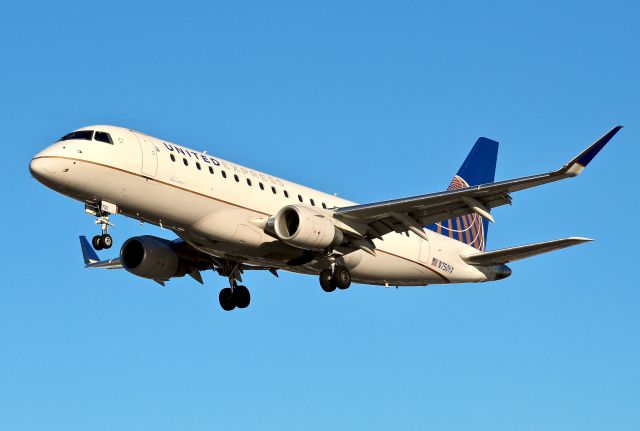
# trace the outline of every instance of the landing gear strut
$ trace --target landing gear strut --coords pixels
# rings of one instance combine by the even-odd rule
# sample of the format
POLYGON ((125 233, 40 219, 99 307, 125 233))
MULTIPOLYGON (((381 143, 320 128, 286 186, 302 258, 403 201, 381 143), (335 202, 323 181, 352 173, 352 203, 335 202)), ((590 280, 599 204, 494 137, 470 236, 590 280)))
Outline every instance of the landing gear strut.
POLYGON ((332 268, 327 268, 320 272, 320 285, 325 292, 332 292, 337 288, 345 290, 351 285, 351 275, 347 268, 341 265, 332 264, 332 268))

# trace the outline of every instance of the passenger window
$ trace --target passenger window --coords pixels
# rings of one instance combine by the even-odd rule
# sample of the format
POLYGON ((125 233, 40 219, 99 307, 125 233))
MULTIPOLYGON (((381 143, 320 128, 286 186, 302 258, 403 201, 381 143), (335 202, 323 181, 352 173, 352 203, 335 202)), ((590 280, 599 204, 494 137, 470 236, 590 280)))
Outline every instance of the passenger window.
POLYGON ((196 162, 196 166, 198 170, 201 170, 201 166, 199 162, 196 162))
POLYGON ((259 186, 261 190, 264 190, 264 186, 262 182, 259 182, 259 186))
POLYGON ((272 185, 271 189, 274 195, 275 193, 276 195, 277 191, 276 188, 273 186, 272 185))
POLYGON ((251 180, 248 178, 246 180, 248 186, 251 186, 252 184, 251 180))
POLYGON ((82 130, 80 131, 72 132, 63 136, 60 140, 61 141, 72 140, 92 140, 93 135, 93 131, 91 130, 82 130))
POLYGON ((239 182, 239 178, 238 175, 234 174, 234 178, 236 182, 239 182))
POLYGON ((174 161, 176 160, 174 154, 170 154, 170 158, 172 162, 176 162, 174 161))
POLYGON ((185 166, 188 166, 188 162, 186 158, 183 158, 183 162, 185 166))
POLYGON ((322 203, 322 207, 325 209, 327 209, 327 205, 323 202, 322 203))
POLYGON ((298 198, 300 202, 303 202, 303 199, 301 195, 298 195, 298 198))
POLYGON ((114 145, 113 144, 113 142, 109 134, 105 132, 96 131, 94 136, 94 140, 114 145))
POLYGON ((314 199, 310 199, 310 202, 312 206, 316 206, 315 205, 314 199))
POLYGON ((284 195, 287 199, 289 196, 288 191, 286 190, 284 190, 284 195))
POLYGON ((226 171, 222 170, 221 173, 223 177, 223 178, 227 178, 226 171))
POLYGON ((210 173, 210 174, 214 174, 214 171, 212 167, 210 165, 208 169, 210 173))

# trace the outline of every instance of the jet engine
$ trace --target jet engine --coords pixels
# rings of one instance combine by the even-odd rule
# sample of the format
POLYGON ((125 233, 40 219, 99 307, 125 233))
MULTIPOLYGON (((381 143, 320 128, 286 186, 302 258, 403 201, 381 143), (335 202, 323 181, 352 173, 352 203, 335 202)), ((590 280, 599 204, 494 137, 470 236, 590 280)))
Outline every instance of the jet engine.
POLYGON ((323 250, 333 245, 339 245, 344 241, 343 232, 336 228, 330 217, 320 212, 307 207, 296 205, 289 205, 282 208, 276 215, 274 219, 274 229, 277 237, 282 241, 292 246, 303 249, 310 250, 323 250))
POLYGON ((180 257, 172 248, 169 241, 156 237, 147 235, 129 238, 123 245, 120 251, 120 260, 124 269, 133 274, 140 277, 159 280, 166 280, 175 276, 184 275, 180 270, 180 257))

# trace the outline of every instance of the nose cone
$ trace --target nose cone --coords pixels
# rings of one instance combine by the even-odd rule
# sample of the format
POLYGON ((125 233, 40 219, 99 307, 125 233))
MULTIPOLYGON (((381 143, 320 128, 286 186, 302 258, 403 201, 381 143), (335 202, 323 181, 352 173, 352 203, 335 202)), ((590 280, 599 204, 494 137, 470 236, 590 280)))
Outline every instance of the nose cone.
POLYGON ((30 172, 33 178, 46 185, 50 185, 51 182, 56 174, 61 169, 59 160, 57 161, 56 156, 60 155, 64 148, 60 143, 55 143, 36 154, 31 161, 29 166, 30 172))
POLYGON ((42 183, 46 182, 47 178, 53 174, 47 167, 47 159, 35 156, 31 161, 29 167, 30 172, 33 178, 37 180, 42 183))

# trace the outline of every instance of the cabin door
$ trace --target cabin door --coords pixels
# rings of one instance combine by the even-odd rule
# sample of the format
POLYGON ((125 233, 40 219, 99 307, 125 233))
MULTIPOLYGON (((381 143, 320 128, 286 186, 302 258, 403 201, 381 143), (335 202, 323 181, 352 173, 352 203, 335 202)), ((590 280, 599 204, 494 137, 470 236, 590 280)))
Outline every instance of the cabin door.
POLYGON ((155 177, 157 173, 158 165, 158 149, 157 147, 150 137, 140 134, 136 134, 136 138, 137 138, 141 148, 142 154, 142 163, 141 170, 142 174, 148 177, 155 177))

